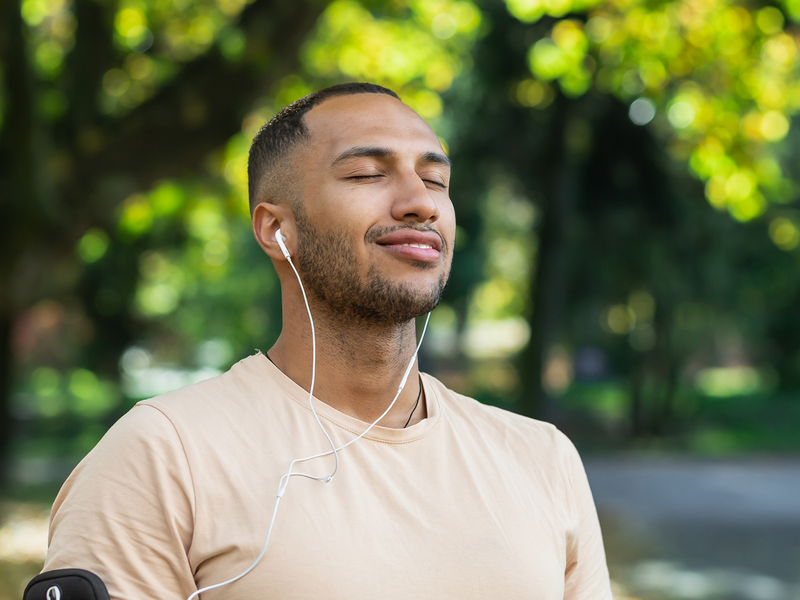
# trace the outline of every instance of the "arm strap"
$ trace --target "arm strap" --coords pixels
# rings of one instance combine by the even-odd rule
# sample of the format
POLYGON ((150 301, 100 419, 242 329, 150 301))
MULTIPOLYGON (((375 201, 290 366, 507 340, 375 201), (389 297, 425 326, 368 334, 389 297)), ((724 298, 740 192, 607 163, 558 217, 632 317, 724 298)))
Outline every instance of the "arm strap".
POLYGON ((81 569, 59 569, 41 573, 32 579, 25 589, 23 600, 110 600, 106 586, 100 578, 92 572, 81 569))

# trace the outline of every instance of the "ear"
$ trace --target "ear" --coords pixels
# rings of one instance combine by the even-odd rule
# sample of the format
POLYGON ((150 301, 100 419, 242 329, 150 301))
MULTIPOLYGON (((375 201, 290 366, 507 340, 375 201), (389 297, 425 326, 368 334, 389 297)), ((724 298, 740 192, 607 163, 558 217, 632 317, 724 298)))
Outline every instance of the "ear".
POLYGON ((294 254, 294 244, 296 240, 294 219, 290 209, 285 205, 277 205, 266 202, 262 202, 254 208, 252 219, 253 232, 257 241, 266 254, 274 260, 282 261, 286 260, 276 240, 276 233, 279 228, 286 238, 285 243, 291 254, 294 254))

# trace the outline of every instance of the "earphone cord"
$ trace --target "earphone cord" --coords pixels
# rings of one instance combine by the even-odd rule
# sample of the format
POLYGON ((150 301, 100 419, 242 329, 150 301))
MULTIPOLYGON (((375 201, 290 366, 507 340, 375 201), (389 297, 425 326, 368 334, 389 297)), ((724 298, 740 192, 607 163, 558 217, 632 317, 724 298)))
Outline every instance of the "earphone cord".
POLYGON ((404 387, 417 356, 426 332, 430 317, 428 312, 420 338, 414 353, 407 367, 394 398, 385 411, 360 434, 348 442, 332 450, 303 458, 293 460, 290 466, 290 470, 282 476, 280 486, 278 490, 279 499, 284 493, 290 477, 295 476, 301 476, 313 479, 329 481, 333 474, 327 477, 322 477, 314 476, 299 472, 293 472, 293 467, 295 463, 303 462, 323 457, 342 450, 362 438, 378 424, 388 413, 392 409, 404 387))
MULTIPOLYGON (((360 434, 348 442, 337 448, 319 418, 313 404, 313 392, 315 380, 316 354, 316 348, 314 324, 304 287, 297 271, 287 252, 286 257, 295 274, 300 285, 311 327, 312 335, 312 378, 309 393, 309 403, 317 423, 331 446, 331 450, 303 458, 293 460, 290 464, 289 471, 280 478, 275 504, 264 544, 259 554, 252 564, 244 571, 238 575, 223 582, 204 587, 192 593, 186 600, 192 600, 204 592, 230 584, 240 579, 252 571, 257 565, 265 554, 272 532, 280 502, 292 476, 300 476, 329 483, 338 470, 338 452, 362 438, 384 418, 393 407, 402 391, 414 364, 426 332, 430 317, 430 312, 428 313, 416 348, 406 369, 394 398, 385 411, 360 434), (335 466, 333 472, 323 477, 293 471, 295 464, 331 455, 335 457, 335 466)), ((419 402, 423 390, 420 379, 420 391, 414 408, 406 425, 407 426, 419 402)))

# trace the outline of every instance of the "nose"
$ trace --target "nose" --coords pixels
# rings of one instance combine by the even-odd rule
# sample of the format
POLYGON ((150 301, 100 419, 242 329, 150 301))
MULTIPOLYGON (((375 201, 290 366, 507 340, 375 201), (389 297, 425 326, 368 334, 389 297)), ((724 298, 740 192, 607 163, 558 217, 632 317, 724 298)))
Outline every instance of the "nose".
POLYGON ((398 183, 392 208, 392 215, 397 221, 425 223, 432 223, 439 219, 440 210, 432 192, 424 180, 412 169, 397 178, 398 183))

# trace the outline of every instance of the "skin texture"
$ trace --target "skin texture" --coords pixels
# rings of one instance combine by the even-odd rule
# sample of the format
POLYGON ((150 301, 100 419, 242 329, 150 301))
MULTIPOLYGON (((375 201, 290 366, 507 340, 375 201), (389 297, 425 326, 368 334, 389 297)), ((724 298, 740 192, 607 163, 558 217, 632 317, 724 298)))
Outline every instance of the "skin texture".
MULTIPOLYGON (((413 317, 429 312, 438 302, 450 269, 455 232, 455 215, 449 192, 450 165, 434 132, 411 108, 388 95, 360 94, 330 98, 310 111, 305 118, 312 140, 298 148, 293 157, 296 198, 265 198, 253 211, 254 236, 275 265, 282 286, 283 330, 268 355, 283 372, 307 391, 311 380, 311 333, 298 281, 274 239, 279 227, 307 290, 317 333, 317 379, 314 396, 341 411, 368 423, 376 419, 391 402, 416 345, 413 317), (408 243, 432 246, 428 248, 412 247, 408 243)), ((405 388, 391 412, 379 423, 384 427, 403 427, 420 391, 416 363, 405 388)), ((427 416, 423 399, 409 426, 427 416)))

